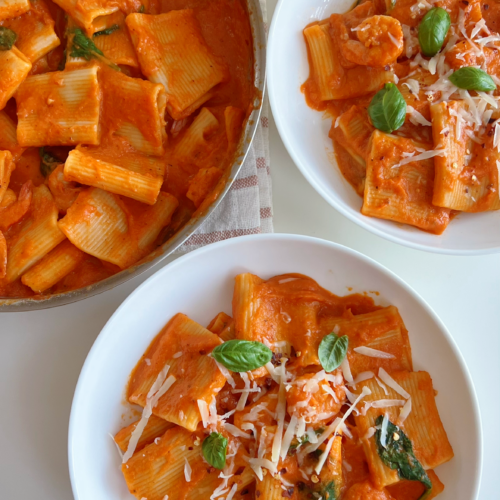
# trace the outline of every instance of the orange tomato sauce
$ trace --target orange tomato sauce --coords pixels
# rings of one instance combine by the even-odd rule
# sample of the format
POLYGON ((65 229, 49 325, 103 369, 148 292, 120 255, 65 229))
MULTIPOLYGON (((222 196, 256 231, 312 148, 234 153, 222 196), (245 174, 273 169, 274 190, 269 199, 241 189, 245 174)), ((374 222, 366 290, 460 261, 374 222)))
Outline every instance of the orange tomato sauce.
MULTIPOLYGON (((130 1, 116 2, 124 13, 135 12, 145 3, 146 13, 158 14, 181 9, 193 9, 201 26, 202 34, 210 50, 227 68, 229 77, 215 87, 213 97, 203 105, 209 109, 219 122, 219 128, 205 138, 208 145, 207 153, 195 159, 188 165, 177 159, 174 152, 176 146, 199 111, 195 112, 187 118, 176 122, 169 114, 165 112, 167 139, 164 143, 166 153, 161 157, 155 157, 165 164, 164 182, 161 191, 168 192, 177 198, 179 205, 174 214, 171 223, 162 230, 156 242, 157 246, 163 243, 192 218, 200 213, 192 201, 186 197, 190 182, 201 168, 218 167, 228 177, 229 170, 234 161, 236 146, 240 139, 243 127, 239 130, 234 144, 229 144, 226 134, 224 111, 230 105, 242 110, 247 118, 252 111, 256 91, 254 84, 254 65, 252 33, 246 0, 158 0, 149 2, 136 2, 130 1)), ((8 285, 0 278, 0 298, 24 297, 41 298, 53 293, 61 293, 91 285, 120 271, 118 267, 88 255, 83 264, 42 295, 38 295, 20 282, 20 278, 8 285)), ((141 113, 141 102, 122 102, 111 92, 106 92, 106 78, 100 78, 101 96, 105 94, 107 101, 102 107, 100 125, 102 130, 100 146, 105 148, 110 161, 128 154, 131 147, 119 138, 106 133, 112 128, 109 116, 104 112, 106 108, 125 108, 139 129, 151 130, 146 121, 149 115, 141 113)), ((22 185, 30 179, 35 187, 50 181, 40 173, 40 158, 38 148, 25 148, 11 177, 9 187, 18 195, 22 185)), ((57 70, 65 57, 65 13, 58 5, 47 0, 47 8, 55 22, 55 31, 61 39, 61 45, 42 58, 43 62, 34 66, 32 73, 57 70)), ((127 217, 141 218, 141 213, 150 207, 121 196, 127 217)), ((73 147, 46 147, 48 152, 63 162, 73 147)), ((11 99, 4 111, 17 122, 15 101, 11 99)), ((144 78, 138 69, 122 66, 122 72, 135 78, 144 78)), ((24 218, 5 232, 7 243, 19 224, 30 217, 29 210, 24 218)), ((212 201, 219 195, 214 191, 200 208, 206 208, 208 201, 212 201)), ((84 187, 72 182, 70 187, 77 194, 80 187, 84 187)), ((114 73, 111 69, 100 67, 100 73, 114 73)), ((154 137, 145 136, 153 143, 154 137)), ((97 64, 94 59, 87 64, 97 64)), ((60 212, 60 219, 65 213, 60 212)))

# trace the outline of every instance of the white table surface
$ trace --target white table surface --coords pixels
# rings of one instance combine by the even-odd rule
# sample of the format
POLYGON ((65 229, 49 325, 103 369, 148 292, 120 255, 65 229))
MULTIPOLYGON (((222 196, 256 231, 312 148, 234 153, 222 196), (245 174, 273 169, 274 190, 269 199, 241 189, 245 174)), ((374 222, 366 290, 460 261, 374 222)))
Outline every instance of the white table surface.
MULTIPOLYGON (((0 314, 0 398, 3 408, 1 412, 0 498, 7 500, 66 500, 72 498, 67 462, 67 432, 72 397, 79 373, 89 349, 103 326, 122 301, 153 272, 149 272, 109 292, 69 306, 38 312, 0 314)), ((391 243, 369 233, 343 217, 317 195, 300 173, 288 155, 271 120, 270 132, 275 232, 304 234, 337 242, 357 250, 375 259, 396 273, 421 294, 446 324, 459 345, 471 372, 480 403, 484 436, 484 459, 483 478, 479 498, 486 500, 499 499, 498 474, 500 467, 500 254, 476 257, 451 257, 416 251, 391 243)), ((274 10, 277 0, 268 0, 270 16, 274 10)))

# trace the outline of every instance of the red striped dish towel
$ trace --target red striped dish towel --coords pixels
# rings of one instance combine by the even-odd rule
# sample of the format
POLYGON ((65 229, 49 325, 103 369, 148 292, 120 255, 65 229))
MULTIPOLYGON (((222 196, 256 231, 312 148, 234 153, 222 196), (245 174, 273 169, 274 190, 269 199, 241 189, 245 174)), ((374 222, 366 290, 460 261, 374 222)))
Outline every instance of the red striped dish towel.
MULTIPOLYGON (((259 124, 257 128, 253 142, 240 172, 229 191, 213 213, 195 233, 178 249, 175 253, 185 253, 211 243, 239 236, 252 234, 273 233, 272 204, 272 191, 270 169, 269 138, 269 108, 266 96, 264 101, 259 124)), ((265 22, 267 18, 265 0, 261 0, 261 4, 265 22)))

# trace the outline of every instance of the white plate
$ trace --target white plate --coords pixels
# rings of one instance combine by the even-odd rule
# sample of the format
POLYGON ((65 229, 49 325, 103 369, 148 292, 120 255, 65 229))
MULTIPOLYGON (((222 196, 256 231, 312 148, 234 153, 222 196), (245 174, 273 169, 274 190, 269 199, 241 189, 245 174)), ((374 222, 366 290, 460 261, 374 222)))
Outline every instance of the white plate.
POLYGON ((288 272, 303 273, 317 280, 321 286, 339 295, 356 292, 377 291, 381 293, 372 297, 381 305, 395 304, 398 308, 409 330, 415 369, 429 370, 438 393, 437 402, 441 417, 455 452, 455 459, 437 469, 438 474, 447 486, 441 500, 475 500, 480 480, 482 453, 481 430, 478 406, 469 373, 452 338, 436 315, 412 289, 389 271, 365 256, 337 244, 307 237, 277 234, 236 238, 208 246, 178 259, 156 273, 134 292, 117 310, 99 335, 84 364, 75 393, 69 426, 69 468, 75 500, 131 500, 120 470, 120 460, 109 433, 114 434, 125 424, 122 415, 128 411, 124 401, 124 390, 129 374, 151 341, 175 312, 183 312, 205 326, 220 309, 230 314, 234 277, 239 273, 249 271, 265 278, 288 272))
POLYGON ((300 88, 309 75, 306 47, 302 31, 307 24, 327 17, 334 12, 343 13, 351 8, 354 0, 280 0, 273 17, 268 45, 268 83, 270 102, 279 133, 290 155, 305 177, 323 198, 341 213, 364 228, 391 241, 422 250, 459 255, 486 254, 500 251, 500 211, 477 214, 461 214, 453 220, 443 234, 438 236, 423 232, 410 226, 365 216, 360 213, 362 200, 342 176, 335 162, 332 144, 327 134, 331 126, 331 119, 323 119, 323 114, 308 107, 300 88))

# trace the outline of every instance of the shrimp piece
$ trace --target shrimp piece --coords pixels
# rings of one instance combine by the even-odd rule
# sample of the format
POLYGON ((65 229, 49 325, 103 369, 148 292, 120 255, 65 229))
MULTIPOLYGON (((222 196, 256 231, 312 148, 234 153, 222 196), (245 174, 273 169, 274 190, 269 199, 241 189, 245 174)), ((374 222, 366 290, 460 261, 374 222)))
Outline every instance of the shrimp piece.
POLYGON ((77 182, 67 181, 64 178, 64 165, 60 164, 49 176, 47 183, 50 190, 54 198, 57 207, 60 213, 65 214, 71 205, 72 205, 83 188, 78 186, 77 182))
POLYGON ((404 37, 400 22, 392 17, 380 15, 376 15, 365 20, 356 27, 357 40, 350 39, 346 27, 341 37, 341 51, 343 56, 348 60, 356 63, 360 65, 376 67, 384 67, 396 61, 398 57, 402 54, 404 43, 404 37))
POLYGON ((5 278, 7 269, 7 245, 6 240, 1 230, 0 233, 0 279, 1 279, 5 278))
POLYGON ((33 185, 32 181, 27 181, 22 187, 17 200, 7 206, 0 209, 0 231, 5 231, 12 225, 20 221, 29 210, 31 202, 33 190, 33 185))

